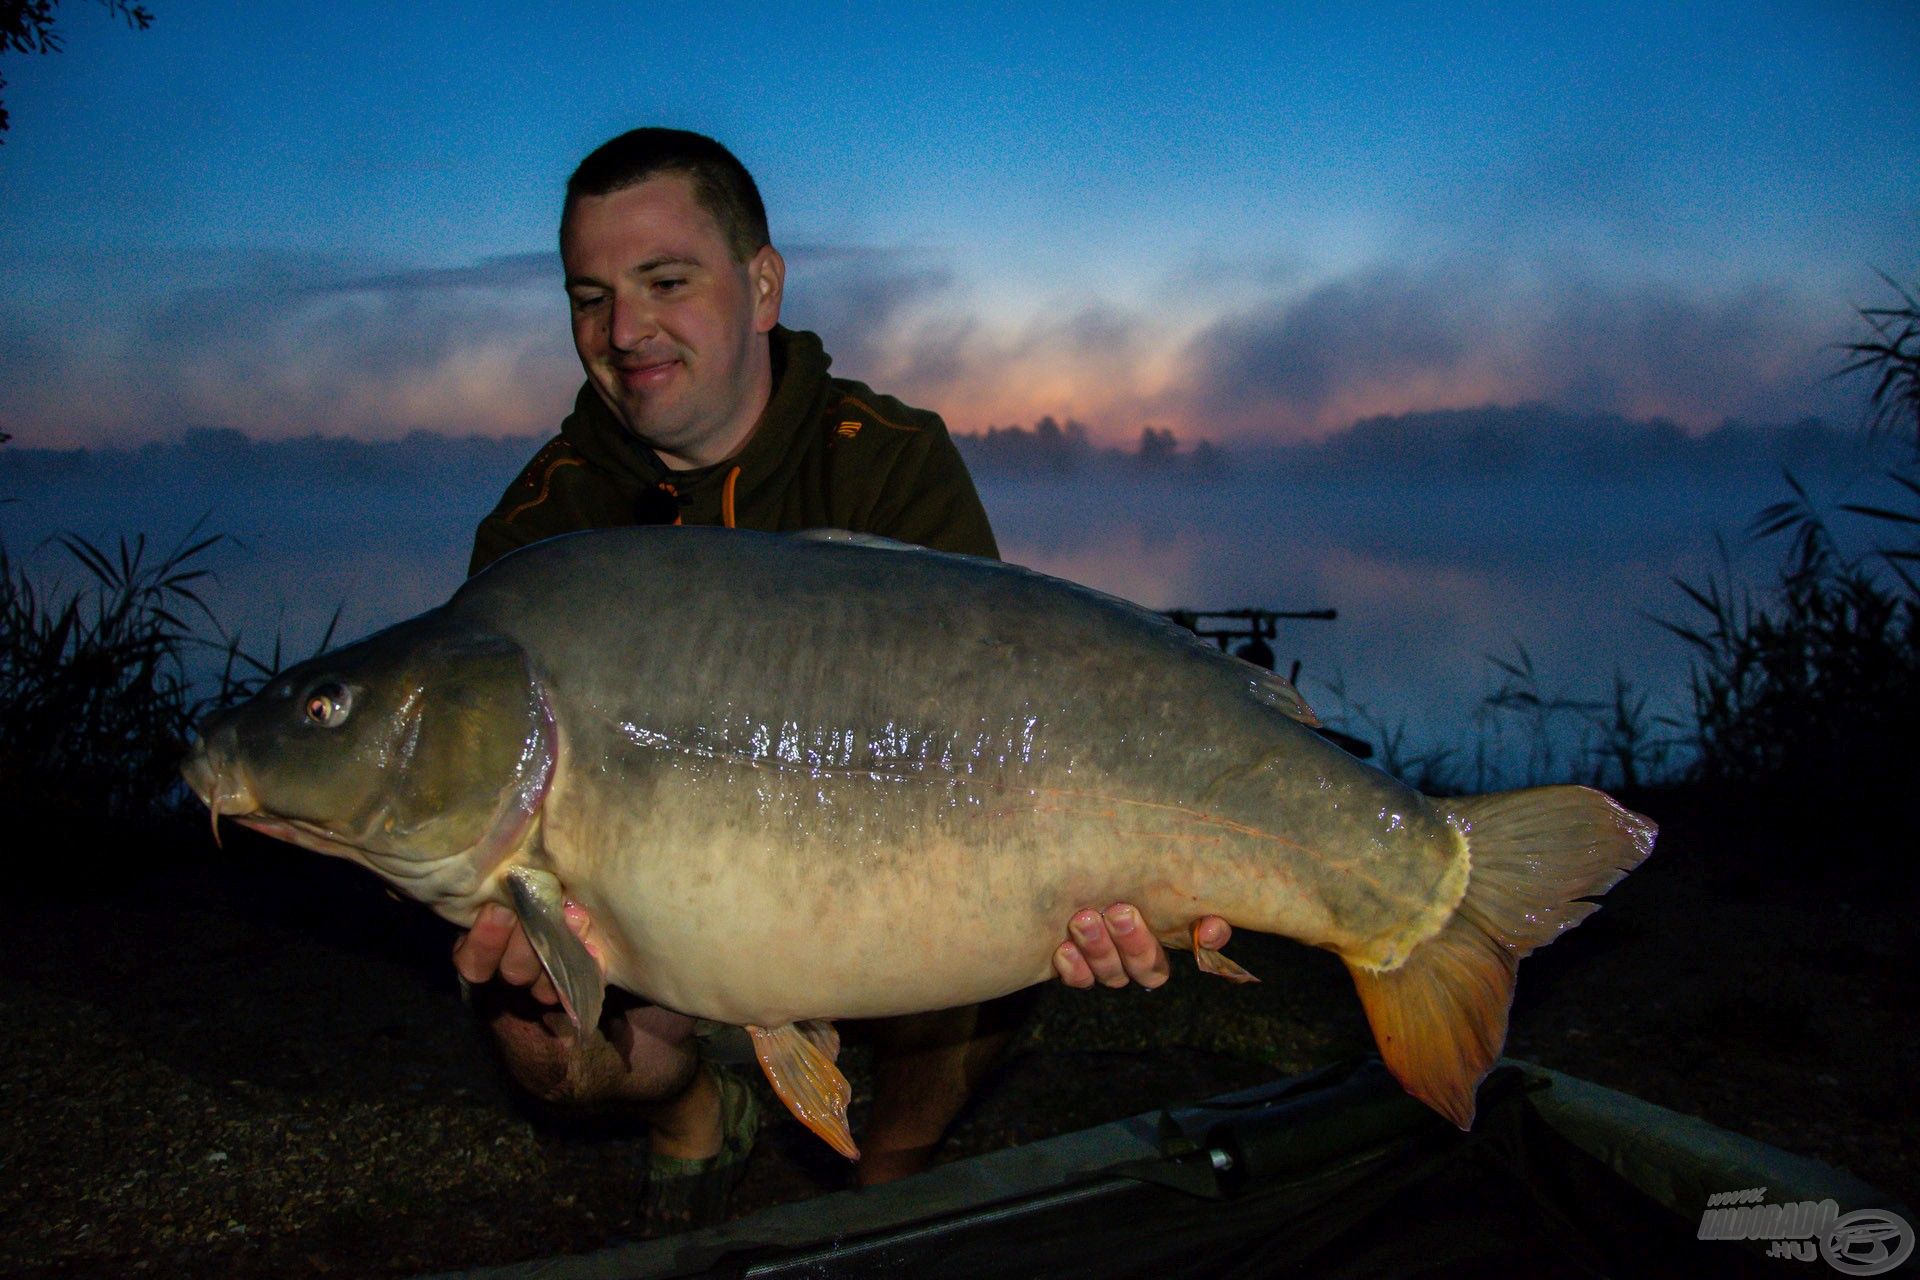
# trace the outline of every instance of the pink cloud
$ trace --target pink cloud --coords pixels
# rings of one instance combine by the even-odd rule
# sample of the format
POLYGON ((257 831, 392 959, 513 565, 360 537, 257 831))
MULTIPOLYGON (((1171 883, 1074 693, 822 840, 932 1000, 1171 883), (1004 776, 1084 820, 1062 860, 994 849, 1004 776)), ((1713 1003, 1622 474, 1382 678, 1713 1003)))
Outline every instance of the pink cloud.
MULTIPOLYGON (((1103 301, 1097 280, 1078 305, 1008 320, 987 320, 952 272, 901 253, 798 254, 787 319, 820 330, 840 372, 942 413, 956 431, 1033 422, 1045 414, 1086 423, 1096 444, 1131 446, 1147 424, 1174 429, 1184 442, 1263 443, 1323 437, 1371 415, 1530 402, 1637 417, 1663 416, 1702 430, 1730 416, 1769 420, 1846 412, 1848 390, 1821 381, 1833 366, 1829 344, 1848 330, 1847 310, 1760 286, 1716 291, 1603 283, 1590 277, 1529 278, 1484 267, 1373 268, 1305 287, 1277 283, 1266 301, 1215 314, 1176 318, 1103 301)), ((169 435, 193 425, 231 426, 267 438, 317 433, 389 439, 416 430, 499 435, 549 432, 567 411, 579 380, 548 255, 519 255, 459 269, 374 272, 321 262, 256 262, 67 330, 22 313, 0 317, 0 419, 21 438, 44 444, 81 444, 169 435)))

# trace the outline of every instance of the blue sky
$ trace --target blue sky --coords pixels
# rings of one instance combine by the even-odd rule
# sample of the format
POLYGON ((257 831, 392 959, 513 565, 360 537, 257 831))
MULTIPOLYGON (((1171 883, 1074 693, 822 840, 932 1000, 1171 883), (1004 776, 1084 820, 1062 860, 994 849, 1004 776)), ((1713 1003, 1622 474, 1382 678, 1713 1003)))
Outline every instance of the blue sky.
MULTIPOLYGON (((0 59, 14 122, 0 161, 0 419, 9 447, 138 444, 210 425, 260 436, 551 433, 579 385, 552 241, 562 183, 585 151, 628 126, 662 122, 718 135, 757 173, 790 268, 787 319, 822 332, 841 372, 943 413, 957 430, 1076 417, 1102 442, 1129 442, 1148 422, 1236 448, 1333 435, 1367 414, 1546 402, 1541 431, 1598 412, 1710 428, 1725 419, 1856 421, 1865 388, 1826 380, 1859 306, 1889 299, 1873 270, 1920 282, 1920 8, 1908 3, 1529 6, 738 6, 667 13, 630 5, 245 5, 153 0, 154 29, 131 34, 94 4, 68 0, 60 55, 0 59)), ((1715 540, 1776 494, 1773 467, 1643 476, 1624 447, 1618 484, 1381 479, 1317 490, 1245 468, 1213 486, 983 475, 982 488, 1010 558, 1159 606, 1338 606, 1341 624, 1288 636, 1283 650, 1388 714, 1462 725, 1486 675, 1479 655, 1523 643, 1555 678, 1602 680, 1614 669, 1676 697, 1685 654, 1641 615, 1674 613, 1672 580, 1714 571, 1715 540)), ((58 528, 175 536, 204 511, 242 540, 221 576, 251 635, 285 624, 298 645, 340 604, 350 634, 440 599, 459 577, 472 524, 509 475, 517 446, 496 473, 396 479, 433 503, 335 477, 232 470, 225 455, 126 455, 89 482, 14 484, 4 533, 19 548, 58 528)))
POLYGON ((551 250, 557 191, 580 154, 626 126, 662 122, 714 133, 755 170, 791 264, 789 320, 821 329, 842 371, 943 412, 961 430, 1070 414, 1115 440, 1151 421, 1228 443, 1326 434, 1367 413, 1537 400, 1708 426, 1723 418, 1841 414, 1858 398, 1820 381, 1855 304, 1882 300, 1873 267, 1911 281, 1920 263, 1920 11, 1906 3, 1541 6, 1025 6, 793 5, 666 13, 624 5, 245 5, 153 0, 154 29, 134 35, 88 3, 63 6, 64 53, 0 61, 15 122, 0 157, 0 423, 27 443, 115 443, 216 424, 272 437, 314 431, 380 438, 415 428, 525 433, 552 429, 576 380, 551 250))

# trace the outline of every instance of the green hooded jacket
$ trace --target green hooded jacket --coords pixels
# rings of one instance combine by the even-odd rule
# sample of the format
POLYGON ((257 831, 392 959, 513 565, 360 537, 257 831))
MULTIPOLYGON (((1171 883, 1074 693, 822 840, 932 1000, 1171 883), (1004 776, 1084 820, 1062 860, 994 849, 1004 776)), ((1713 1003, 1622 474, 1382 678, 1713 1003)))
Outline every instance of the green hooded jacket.
POLYGON ((979 497, 941 418, 850 380, 828 377, 830 360, 816 334, 776 327, 770 335, 774 385, 767 408, 747 442, 735 455, 711 467, 673 472, 615 418, 589 382, 583 386, 559 433, 534 456, 479 527, 469 568, 470 575, 517 547, 570 531, 653 523, 717 524, 775 532, 830 527, 894 538, 940 550, 997 558, 997 546, 979 497))

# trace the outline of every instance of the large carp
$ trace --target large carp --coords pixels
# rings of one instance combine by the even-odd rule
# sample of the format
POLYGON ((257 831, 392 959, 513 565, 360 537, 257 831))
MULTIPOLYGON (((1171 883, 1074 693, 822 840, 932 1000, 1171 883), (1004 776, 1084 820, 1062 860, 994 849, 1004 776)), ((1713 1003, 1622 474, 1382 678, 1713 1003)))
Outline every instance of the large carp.
MULTIPOLYGON (((747 1027, 775 1090, 814 1131, 852 1155, 831 1019, 902 1014, 980 1001, 1047 979, 1064 920, 1085 905, 1130 900, 1163 942, 1189 947, 1192 923, 1209 914, 1336 952, 1351 969, 1384 1059, 1408 1090, 1466 1128, 1478 1085, 1503 1045, 1516 961, 1596 909, 1591 901, 1649 854, 1655 827, 1594 790, 1558 786, 1458 800, 1430 799, 1352 758, 1311 731, 1312 714, 1285 680, 1218 652, 1162 618, 1112 597, 1016 567, 844 534, 777 535, 689 528, 639 528, 565 535, 513 553, 467 583, 442 607, 287 671, 252 701, 208 718, 184 773, 215 813, 309 848, 354 859, 463 927, 490 901, 516 908, 576 1022, 593 1025, 604 991, 601 968, 565 924, 565 897, 590 913, 605 980, 686 1014, 747 1027), (738 945, 713 945, 716 920, 738 945)), ((1203 969, 1244 978, 1231 960, 1199 949, 1203 969)))

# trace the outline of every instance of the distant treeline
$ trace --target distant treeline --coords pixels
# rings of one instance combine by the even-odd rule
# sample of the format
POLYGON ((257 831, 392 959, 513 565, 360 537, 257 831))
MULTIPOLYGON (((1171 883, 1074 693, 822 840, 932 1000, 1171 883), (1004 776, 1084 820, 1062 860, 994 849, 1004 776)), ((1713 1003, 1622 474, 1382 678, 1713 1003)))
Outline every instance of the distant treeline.
POLYGON ((1635 420, 1613 415, 1582 414, 1543 405, 1418 412, 1368 418, 1322 440, 1294 444, 1223 447, 1204 441, 1188 448, 1169 429, 1146 426, 1133 450, 1096 446, 1084 423, 1045 416, 1030 427, 1004 426, 955 436, 972 468, 984 474, 1064 474, 1087 468, 1118 465, 1182 470, 1198 476, 1241 468, 1309 477, 1400 480, 1442 477, 1496 480, 1506 476, 1555 474, 1606 479, 1674 474, 1776 473, 1784 466, 1838 466, 1861 459, 1861 437, 1811 418, 1785 426, 1729 421, 1705 433, 1691 434, 1667 419, 1635 420))
POLYGON ((1507 475, 1554 473, 1620 478, 1667 472, 1713 474, 1759 471, 1777 473, 1783 465, 1817 467, 1860 459, 1863 442, 1857 432, 1837 430, 1814 418, 1787 425, 1763 425, 1730 420, 1704 433, 1690 434, 1668 419, 1635 420, 1609 414, 1578 414, 1542 404, 1374 416, 1318 443, 1281 451, 1293 464, 1309 470, 1403 477, 1445 475, 1494 479, 1507 475))
POLYGON ((1133 450, 1096 446, 1086 425, 1070 417, 1064 424, 1048 414, 1031 426, 990 426, 981 432, 955 432, 955 440, 972 470, 988 474, 1065 474, 1092 466, 1120 464, 1158 468, 1174 467, 1204 473, 1222 468, 1226 461, 1225 451, 1207 441, 1188 449, 1182 447, 1172 429, 1144 426, 1133 450))
POLYGON ((271 441, 257 440, 236 429, 195 427, 170 440, 113 448, 38 449, 22 438, 0 452, 0 490, 16 494, 30 493, 36 484, 136 478, 148 485, 182 474, 240 480, 330 484, 441 483, 450 473, 510 477, 531 457, 542 441, 535 437, 450 436, 418 430, 392 442, 314 435, 271 441))
MULTIPOLYGON (((1368 418, 1326 439, 1290 445, 1220 445, 1204 440, 1188 445, 1169 427, 1144 426, 1131 449, 1100 445, 1081 421, 1044 416, 1030 426, 1010 425, 954 434, 960 450, 976 473, 990 477, 1057 477, 1082 472, 1148 472, 1204 479, 1239 470, 1304 478, 1399 481, 1444 478, 1490 480, 1527 475, 1609 478, 1777 473, 1784 467, 1857 466, 1863 459, 1861 435, 1809 419, 1786 426, 1731 422, 1695 435, 1666 420, 1583 414, 1536 405, 1433 411, 1368 418)), ((538 448, 540 437, 458 437, 418 431, 388 442, 316 435, 263 442, 231 428, 191 428, 172 440, 106 449, 40 449, 22 438, 0 451, 0 492, 23 495, 42 483, 139 477, 146 484, 173 474, 219 475, 225 478, 362 485, 475 476, 503 485, 538 448)))

